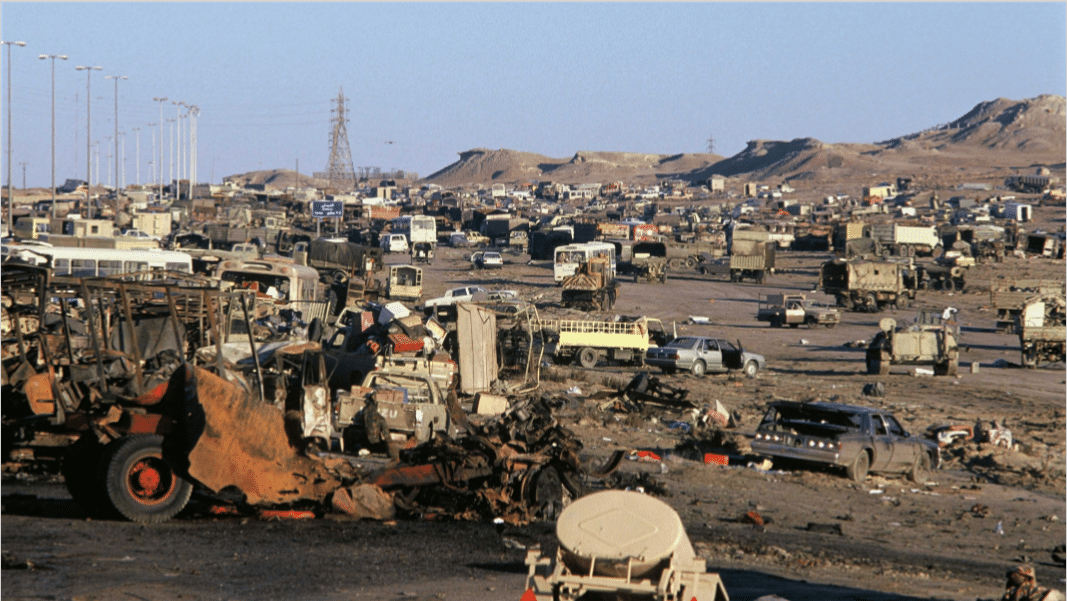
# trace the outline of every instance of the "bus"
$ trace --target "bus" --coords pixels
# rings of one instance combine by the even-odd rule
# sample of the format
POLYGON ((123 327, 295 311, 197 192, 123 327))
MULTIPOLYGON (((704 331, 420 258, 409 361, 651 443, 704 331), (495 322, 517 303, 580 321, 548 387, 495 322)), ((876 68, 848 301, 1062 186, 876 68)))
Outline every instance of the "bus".
POLYGON ((391 220, 391 234, 405 234, 409 244, 413 248, 415 244, 424 242, 436 246, 437 240, 436 219, 429 215, 404 215, 391 220))
POLYGON ((325 320, 332 306, 341 300, 336 298, 327 299, 323 298, 325 292, 320 284, 320 275, 316 269, 287 260, 270 259, 252 260, 229 259, 219 263, 216 273, 224 291, 234 288, 251 290, 261 298, 272 298, 275 302, 301 312, 303 321, 309 323, 316 317, 325 320))
POLYGON ((8 245, 5 251, 5 257, 18 257, 22 260, 36 264, 43 264, 51 267, 53 276, 62 277, 91 277, 120 275, 151 270, 165 270, 192 274, 192 256, 184 252, 153 249, 119 249, 26 245, 8 245))
POLYGON ((611 272, 614 274, 616 270, 616 249, 614 245, 608 242, 586 242, 588 243, 570 244, 557 247, 554 252, 553 276, 555 282, 561 283, 564 278, 574 274, 578 269, 580 265, 586 263, 590 258, 603 257, 609 259, 611 272))

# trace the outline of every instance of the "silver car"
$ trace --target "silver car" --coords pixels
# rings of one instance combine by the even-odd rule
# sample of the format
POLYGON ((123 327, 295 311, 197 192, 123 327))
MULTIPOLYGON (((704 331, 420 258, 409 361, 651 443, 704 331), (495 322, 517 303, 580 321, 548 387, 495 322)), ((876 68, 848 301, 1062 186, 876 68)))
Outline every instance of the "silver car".
POLYGON ((742 370, 747 376, 752 377, 765 367, 766 362, 764 356, 745 351, 739 342, 735 345, 723 339, 698 336, 682 336, 664 346, 649 348, 646 355, 646 364, 658 367, 666 373, 672 373, 678 370, 687 370, 699 378, 706 373, 723 373, 735 370, 742 370))

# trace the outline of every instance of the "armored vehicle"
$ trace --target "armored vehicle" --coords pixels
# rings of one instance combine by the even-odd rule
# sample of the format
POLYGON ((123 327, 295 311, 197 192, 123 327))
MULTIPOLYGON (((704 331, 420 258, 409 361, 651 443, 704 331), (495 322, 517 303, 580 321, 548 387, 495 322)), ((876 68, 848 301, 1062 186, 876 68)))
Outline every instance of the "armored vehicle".
POLYGON ((875 335, 867 349, 866 358, 867 373, 872 374, 887 375, 891 365, 933 365, 935 374, 955 376, 958 370, 958 326, 944 322, 933 313, 923 313, 915 324, 909 327, 898 327, 896 320, 889 318, 884 318, 879 322, 880 332, 875 335))

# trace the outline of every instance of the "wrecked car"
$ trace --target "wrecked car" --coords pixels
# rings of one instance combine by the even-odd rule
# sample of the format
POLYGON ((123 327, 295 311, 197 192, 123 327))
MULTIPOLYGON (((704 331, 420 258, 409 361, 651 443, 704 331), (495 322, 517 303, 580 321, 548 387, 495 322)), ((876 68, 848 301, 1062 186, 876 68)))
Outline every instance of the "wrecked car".
POLYGON ((428 441, 434 432, 447 432, 451 437, 458 433, 453 425, 448 406, 448 399, 431 376, 421 373, 386 368, 368 373, 361 386, 338 392, 337 407, 337 425, 339 429, 355 425, 359 435, 354 442, 385 443, 423 443, 428 441))
POLYGON ((747 377, 753 377, 766 366, 766 359, 761 355, 745 351, 739 340, 736 346, 726 340, 699 336, 686 336, 675 339, 663 347, 652 347, 648 349, 645 360, 648 365, 658 367, 665 373, 673 373, 679 370, 690 371, 694 376, 701 377, 706 373, 723 373, 741 369, 747 377))
POLYGON ((913 482, 924 483, 931 469, 940 467, 939 447, 934 442, 908 434, 891 413, 874 408, 823 402, 804 403, 789 401, 778 401, 771 403, 757 430, 751 445, 753 452, 775 458, 785 458, 843 468, 850 479, 863 483, 869 472, 904 474, 913 482))

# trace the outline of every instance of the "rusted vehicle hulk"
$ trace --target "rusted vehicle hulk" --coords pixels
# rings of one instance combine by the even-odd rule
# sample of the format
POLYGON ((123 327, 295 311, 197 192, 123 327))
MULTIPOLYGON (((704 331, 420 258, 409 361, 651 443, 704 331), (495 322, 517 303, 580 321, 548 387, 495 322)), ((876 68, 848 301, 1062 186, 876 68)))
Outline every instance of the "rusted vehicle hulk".
POLYGON ((843 468, 848 477, 862 483, 870 472, 905 474, 911 481, 923 483, 931 471, 940 466, 939 448, 936 443, 907 433, 893 415, 883 410, 852 405, 820 402, 804 403, 789 401, 777 401, 770 404, 751 444, 753 452, 763 455, 843 468))
POLYGON ((1054 293, 1034 296, 1027 300, 1018 319, 1017 329, 1020 341, 1022 366, 1032 369, 1041 363, 1063 362, 1065 358, 1065 346, 1067 342, 1067 325, 1065 309, 1065 297, 1054 293))
POLYGON ((528 550, 526 561, 528 573, 523 601, 575 601, 582 598, 660 601, 730 601, 719 574, 708 572, 705 560, 697 556, 678 515, 669 505, 651 496, 632 491, 602 491, 578 499, 565 508, 556 522, 556 532, 559 543, 555 557, 543 556, 539 549, 528 550))
POLYGON ((620 288, 614 277, 614 272, 607 258, 594 258, 582 264, 574 275, 565 277, 562 282, 561 303, 563 307, 591 310, 610 310, 615 304, 620 288))
POLYGON ((871 341, 866 352, 866 367, 869 374, 888 375, 891 365, 933 365, 935 375, 957 376, 959 355, 958 342, 958 326, 942 323, 935 313, 924 313, 928 318, 920 318, 918 322, 908 327, 898 327, 895 319, 885 317, 879 322, 880 330, 871 341))
POLYGON ((1016 280, 992 282, 990 289, 990 301, 996 313, 996 331, 1003 333, 1016 333, 1015 326, 1027 300, 1039 294, 1057 293, 1064 294, 1065 288, 1064 282, 1055 280, 1022 279, 1016 280))

